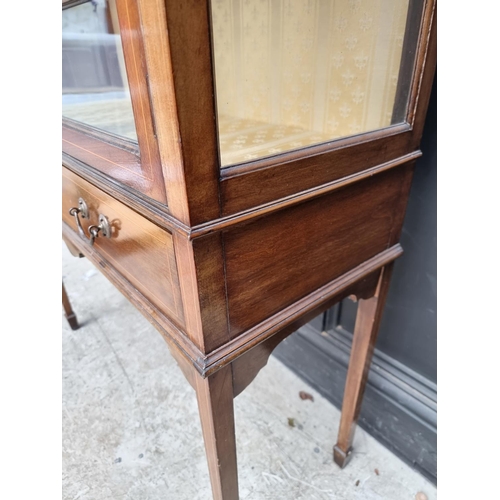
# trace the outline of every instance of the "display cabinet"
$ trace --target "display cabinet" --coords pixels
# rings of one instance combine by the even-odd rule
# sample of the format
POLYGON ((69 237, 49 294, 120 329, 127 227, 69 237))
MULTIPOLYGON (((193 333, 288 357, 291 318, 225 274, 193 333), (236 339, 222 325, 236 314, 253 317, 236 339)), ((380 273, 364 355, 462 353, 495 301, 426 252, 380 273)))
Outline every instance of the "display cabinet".
POLYGON ((307 321, 346 296, 356 296, 359 305, 338 438, 332 457, 342 467, 350 456, 353 435, 394 260, 402 254, 399 239, 426 112, 436 62, 435 0, 107 0, 63 1, 62 82, 62 203, 63 237, 73 254, 87 256, 158 329, 197 395, 214 499, 238 499, 233 400, 256 376, 277 344, 307 321))

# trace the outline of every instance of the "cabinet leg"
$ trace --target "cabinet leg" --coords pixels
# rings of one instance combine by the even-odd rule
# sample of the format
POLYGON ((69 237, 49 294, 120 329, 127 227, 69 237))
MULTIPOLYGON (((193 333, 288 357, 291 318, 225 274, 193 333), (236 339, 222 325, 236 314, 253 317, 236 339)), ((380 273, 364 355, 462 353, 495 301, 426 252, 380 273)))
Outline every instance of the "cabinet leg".
POLYGON ((63 283, 62 284, 62 302, 65 313, 65 316, 72 330, 78 330, 79 326, 76 316, 72 308, 63 283))
POLYGON ((233 389, 232 366, 228 365, 204 380, 198 377, 196 383, 196 390, 202 428, 206 451, 214 500, 238 500, 238 484, 235 433, 233 398, 233 389))
POLYGON ((352 444, 366 384, 371 361, 384 307, 392 271, 392 263, 382 269, 375 295, 367 300, 359 300, 352 346, 344 393, 340 425, 337 443, 333 448, 334 462, 342 468, 347 464, 352 452, 352 444))

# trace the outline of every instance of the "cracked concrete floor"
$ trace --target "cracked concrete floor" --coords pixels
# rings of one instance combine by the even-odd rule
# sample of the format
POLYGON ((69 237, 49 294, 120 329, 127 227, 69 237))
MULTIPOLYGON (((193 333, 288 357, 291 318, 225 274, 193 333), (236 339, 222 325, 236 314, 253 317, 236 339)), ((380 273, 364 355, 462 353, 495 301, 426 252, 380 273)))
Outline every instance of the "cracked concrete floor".
MULTIPOLYGON (((195 394, 185 379, 160 335, 147 321, 87 260, 73 258, 63 244, 63 276, 67 291, 82 327, 73 332, 62 317, 63 433, 63 499, 72 500, 211 500, 211 493, 195 394)), ((310 500, 344 499, 391 500, 415 499, 417 492, 424 492, 430 500, 436 499, 436 488, 359 428, 355 435, 355 455, 345 470, 340 470, 332 461, 332 450, 339 422, 339 411, 277 360, 272 358, 254 381, 235 401, 235 413, 238 455, 240 499, 245 500, 305 499, 310 500), (306 391, 313 395, 314 401, 299 399, 299 391, 306 391), (294 418, 295 427, 289 425, 288 418, 294 418)))

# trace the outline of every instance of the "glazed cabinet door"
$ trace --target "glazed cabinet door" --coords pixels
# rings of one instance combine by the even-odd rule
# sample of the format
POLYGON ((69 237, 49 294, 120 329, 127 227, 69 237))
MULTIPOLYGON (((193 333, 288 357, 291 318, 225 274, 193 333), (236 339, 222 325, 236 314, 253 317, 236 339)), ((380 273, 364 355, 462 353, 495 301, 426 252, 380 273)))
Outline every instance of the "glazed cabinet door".
POLYGON ((101 174, 163 205, 168 203, 157 138, 155 133, 141 23, 139 13, 139 3, 131 0, 111 0, 73 1, 62 2, 62 120, 63 164, 80 172, 96 172, 97 178, 101 174))
POLYGON ((221 173, 222 213, 228 215, 273 202, 319 186, 331 186, 342 179, 362 176, 369 169, 389 168, 416 158, 423 117, 417 117, 420 108, 425 115, 427 100, 420 97, 423 86, 432 84, 433 63, 426 60, 429 49, 428 41, 434 14, 434 2, 427 0, 285 0, 279 1, 211 0, 213 63, 216 93, 217 138, 221 173), (423 77, 427 70, 432 77, 423 77))

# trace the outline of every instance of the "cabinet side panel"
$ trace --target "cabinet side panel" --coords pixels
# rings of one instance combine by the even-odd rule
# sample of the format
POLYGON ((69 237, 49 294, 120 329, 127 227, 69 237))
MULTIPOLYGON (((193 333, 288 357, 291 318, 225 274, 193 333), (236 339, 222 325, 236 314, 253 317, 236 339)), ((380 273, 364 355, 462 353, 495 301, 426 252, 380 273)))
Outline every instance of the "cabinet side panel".
POLYGON ((281 211, 224 233, 230 330, 233 338, 242 332, 369 259, 391 246, 391 237, 395 223, 399 221, 396 215, 402 186, 407 178, 409 166, 405 165, 326 195, 281 211))

